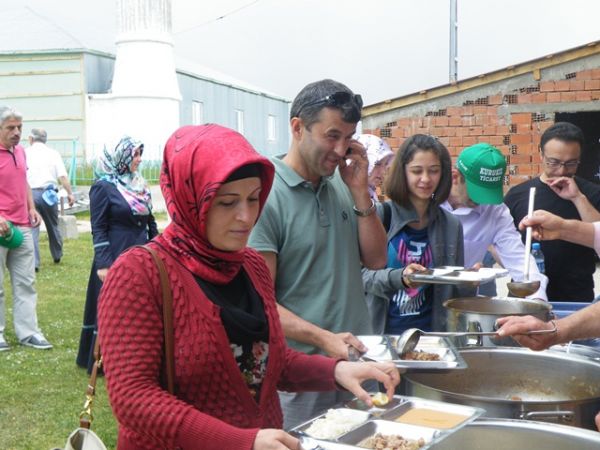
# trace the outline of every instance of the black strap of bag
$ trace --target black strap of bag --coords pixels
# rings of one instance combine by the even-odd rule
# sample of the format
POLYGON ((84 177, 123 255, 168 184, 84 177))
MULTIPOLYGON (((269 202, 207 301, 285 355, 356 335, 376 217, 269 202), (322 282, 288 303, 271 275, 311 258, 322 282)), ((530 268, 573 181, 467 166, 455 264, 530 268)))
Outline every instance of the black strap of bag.
POLYGON ((390 203, 386 201, 382 203, 383 209, 383 224, 386 231, 388 233, 391 225, 391 214, 392 212, 390 203))
MULTIPOLYGON (((161 286, 163 302, 163 325, 164 333, 165 375, 167 388, 168 392, 175 395, 174 346, 173 315, 173 306, 172 293, 166 269, 163 261, 153 249, 145 245, 139 245, 135 247, 146 250, 152 257, 157 267, 159 274, 161 286)), ((90 429, 93 419, 92 408, 95 396, 98 371, 102 365, 102 361, 99 343, 99 339, 96 339, 94 349, 94 356, 95 360, 86 391, 86 400, 84 404, 84 408, 80 414, 80 427, 90 429)))

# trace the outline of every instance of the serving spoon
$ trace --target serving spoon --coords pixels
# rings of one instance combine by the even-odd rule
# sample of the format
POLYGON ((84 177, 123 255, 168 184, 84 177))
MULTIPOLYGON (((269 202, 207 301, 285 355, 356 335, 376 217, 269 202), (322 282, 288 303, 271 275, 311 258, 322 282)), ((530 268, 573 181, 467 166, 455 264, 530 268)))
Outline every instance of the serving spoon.
MULTIPOLYGON (((494 336, 498 335, 498 331, 482 332, 474 332, 470 331, 458 332, 426 332, 417 328, 411 328, 406 330, 401 334, 396 343, 396 351, 402 359, 410 352, 416 348, 421 336, 450 337, 473 336, 494 336)), ((528 331, 522 335, 551 334, 557 331, 556 324, 552 322, 554 328, 550 329, 528 331)))

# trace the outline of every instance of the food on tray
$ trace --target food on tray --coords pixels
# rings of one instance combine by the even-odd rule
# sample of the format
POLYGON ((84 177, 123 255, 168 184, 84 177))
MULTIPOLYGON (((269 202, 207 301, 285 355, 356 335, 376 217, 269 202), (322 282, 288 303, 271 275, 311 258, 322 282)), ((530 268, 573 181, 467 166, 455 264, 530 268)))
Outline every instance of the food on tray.
POLYGON ((375 394, 370 398, 375 406, 384 406, 388 404, 389 400, 388 396, 385 393, 379 392, 375 394))
POLYGON ((304 432, 313 438, 322 439, 334 439, 356 427, 366 421, 368 417, 368 413, 361 411, 346 409, 329 409, 327 413, 322 417, 315 420, 304 432))
POLYGON ((469 418, 467 416, 459 414, 425 408, 413 408, 394 420, 397 422, 443 429, 449 429, 457 426, 469 418))
POLYGON ((378 433, 360 442, 357 446, 361 448, 381 450, 416 450, 424 446, 425 442, 423 438, 419 438, 418 440, 406 439, 398 435, 386 435, 378 433))
POLYGON ((440 361, 440 356, 435 353, 427 352, 420 350, 415 351, 410 351, 405 354, 403 359, 407 360, 430 361, 440 361))

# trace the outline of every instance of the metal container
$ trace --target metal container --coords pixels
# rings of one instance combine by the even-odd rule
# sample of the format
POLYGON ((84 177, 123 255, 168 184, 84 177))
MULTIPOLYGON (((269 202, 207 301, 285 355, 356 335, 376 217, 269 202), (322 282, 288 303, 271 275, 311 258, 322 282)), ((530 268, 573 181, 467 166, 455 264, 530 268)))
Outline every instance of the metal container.
POLYGON ((371 420, 340 437, 338 442, 350 445, 356 446, 368 438, 373 436, 378 433, 386 435, 395 435, 402 436, 404 439, 414 441, 423 440, 424 444, 421 448, 426 449, 430 448, 434 443, 444 439, 447 435, 439 430, 432 428, 405 424, 383 420, 371 420))
POLYGON ((558 352, 575 355, 587 358, 593 361, 600 363, 600 348, 598 347, 578 344, 573 342, 571 342, 564 344, 558 344, 550 347, 549 350, 553 351, 558 352))
POLYGON ((588 358, 554 351, 535 352, 522 348, 497 347, 485 349, 480 348, 464 349, 460 351, 469 368, 460 371, 441 373, 411 373, 403 375, 404 394, 434 400, 475 406, 486 410, 485 417, 536 420, 595 429, 594 416, 600 409, 600 363, 588 358))
POLYGON ((567 449, 588 450, 596 450, 600 448, 600 433, 567 426, 539 422, 502 419, 482 419, 469 424, 447 438, 431 447, 435 450, 482 450, 525 449, 563 450, 567 449))
MULTIPOLYGON (((545 321, 552 319, 552 307, 549 303, 539 300, 535 300, 506 297, 489 297, 480 296, 474 297, 457 298, 448 300, 443 304, 447 311, 447 331, 492 331, 496 329, 495 323, 498 318, 513 315, 531 315, 545 321)), ((467 336, 453 339, 456 347, 485 346, 509 346, 513 347, 518 345, 511 337, 502 338, 485 336, 471 337, 467 336)))

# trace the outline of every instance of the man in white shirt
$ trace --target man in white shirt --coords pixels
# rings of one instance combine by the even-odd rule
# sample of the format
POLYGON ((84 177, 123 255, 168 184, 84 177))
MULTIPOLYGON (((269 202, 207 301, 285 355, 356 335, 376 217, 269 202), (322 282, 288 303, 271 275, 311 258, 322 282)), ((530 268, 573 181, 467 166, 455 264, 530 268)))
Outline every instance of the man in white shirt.
MULTIPOLYGON (((59 152, 46 145, 47 137, 46 131, 42 129, 32 129, 29 139, 30 146, 25 149, 27 161, 27 179, 32 191, 34 202, 37 210, 41 215, 47 229, 51 254, 55 263, 59 263, 62 257, 62 239, 58 226, 58 212, 57 183, 61 184, 67 192, 69 205, 73 205, 75 201, 72 190, 62 158, 59 152)), ((35 254, 35 270, 38 271, 40 266, 39 239, 39 226, 32 229, 35 254)))
MULTIPOLYGON (((503 265, 509 272, 514 281, 523 281, 523 276, 525 248, 520 233, 516 230, 513 219, 507 206, 503 203, 503 180, 506 167, 506 160, 499 150, 487 143, 479 143, 464 149, 459 156, 452 175, 453 183, 448 201, 440 206, 454 214, 461 222, 463 227, 465 267, 470 267, 482 261, 489 246, 493 246, 503 265)), ((539 272, 534 259, 530 256, 529 279, 540 281, 540 289, 529 298, 539 298, 547 301, 546 288, 548 281, 547 277, 539 272)))

